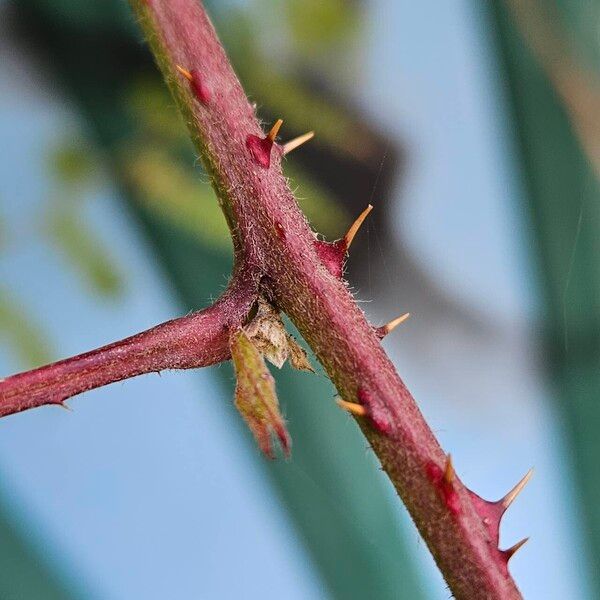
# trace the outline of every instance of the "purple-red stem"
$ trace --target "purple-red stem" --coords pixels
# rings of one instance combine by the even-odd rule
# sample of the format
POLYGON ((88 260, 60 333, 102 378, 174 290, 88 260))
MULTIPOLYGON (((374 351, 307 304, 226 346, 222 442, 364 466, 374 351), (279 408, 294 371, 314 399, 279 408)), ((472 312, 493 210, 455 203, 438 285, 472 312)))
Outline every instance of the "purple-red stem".
POLYGON ((456 598, 516 599, 521 597, 507 569, 507 556, 497 548, 498 518, 490 522, 491 511, 482 510, 486 502, 473 495, 448 468, 447 458, 381 346, 379 336, 364 317, 335 268, 322 262, 323 252, 293 196, 281 171, 281 148, 275 143, 267 166, 248 147, 248 140, 265 136, 199 0, 132 0, 133 6, 165 78, 185 118, 226 217, 234 243, 236 267, 231 286, 235 291, 213 307, 183 320, 176 320, 114 346, 0 382, 0 413, 4 414, 53 400, 118 379, 162 368, 183 368, 203 365, 227 358, 224 330, 238 327, 246 317, 260 283, 260 291, 287 313, 309 344, 345 400, 360 404, 365 412, 357 420, 410 513, 456 598), (205 95, 201 99, 176 65, 200 76, 205 95), (238 295, 244 298, 243 305, 235 306, 238 295), (122 366, 124 354, 132 365, 122 366), (230 313, 223 315, 225 305, 230 313))
POLYGON ((234 277, 231 284, 218 301, 209 308, 162 324, 138 334, 86 353, 0 380, 0 417, 47 404, 61 404, 67 399, 79 393, 142 374, 170 369, 185 369, 202 367, 219 363, 230 358, 229 345, 229 331, 243 324, 256 298, 259 282, 248 273, 244 276, 234 277))

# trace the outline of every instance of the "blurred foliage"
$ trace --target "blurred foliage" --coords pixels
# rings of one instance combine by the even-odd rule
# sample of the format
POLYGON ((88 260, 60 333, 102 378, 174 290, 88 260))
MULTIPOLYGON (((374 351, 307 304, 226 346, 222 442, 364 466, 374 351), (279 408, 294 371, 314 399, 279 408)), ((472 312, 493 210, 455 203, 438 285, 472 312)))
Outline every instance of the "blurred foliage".
POLYGON ((340 204, 335 202, 331 193, 327 192, 321 187, 309 176, 298 168, 287 163, 284 168, 292 189, 299 204, 314 230, 329 239, 337 239, 345 232, 346 226, 350 222, 347 212, 340 204))
POLYGON ((130 137, 135 137, 130 146, 148 143, 162 143, 171 148, 185 148, 187 158, 193 151, 191 141, 180 116, 164 84, 154 76, 143 75, 133 79, 125 91, 122 101, 125 109, 135 128, 135 133, 130 137))
POLYGON ((0 599, 5 600, 69 600, 77 598, 82 599, 86 596, 78 588, 73 580, 68 580, 58 573, 64 573, 63 568, 58 569, 32 548, 30 544, 24 543, 21 532, 15 525, 14 511, 10 513, 3 505, 0 514, 0 599), (4 513, 8 514, 11 518, 6 518, 4 513))
POLYGON ((43 231, 84 282, 91 293, 104 297, 116 297, 124 291, 125 283, 120 268, 105 244, 92 228, 85 213, 86 201, 94 190, 99 187, 100 172, 98 154, 89 143, 79 136, 75 135, 57 142, 48 152, 48 167, 54 184, 49 201, 46 206, 43 222, 43 231))
POLYGON ((49 168, 55 179, 66 187, 71 187, 87 185, 96 174, 95 164, 92 158, 89 146, 66 139, 63 143, 57 145, 48 152, 49 160, 49 168))
POLYGON ((357 31, 359 13, 357 5, 349 0, 288 0, 282 5, 288 22, 291 41, 293 45, 294 52, 298 55, 308 52, 316 58, 322 56, 322 52, 349 39, 357 31))
POLYGON ((133 34, 136 30, 128 3, 121 0, 104 0, 100 3, 92 0, 28 0, 29 4, 36 9, 44 13, 47 27, 60 27, 66 34, 72 28, 78 29, 83 28, 91 32, 106 29, 112 30, 116 34, 133 34))
MULTIPOLYGON (((574 36, 563 11, 559 11, 552 3, 542 3, 538 0, 506 0, 506 5, 510 10, 513 20, 529 49, 548 79, 566 112, 573 130, 596 173, 600 180, 600 121, 597 116, 600 112, 600 60, 590 58, 593 53, 582 51, 579 35, 574 36)), ((589 31, 590 27, 583 27, 582 33, 589 31)))
MULTIPOLYGON (((544 302, 543 338, 548 376, 553 384, 567 431, 569 454, 578 488, 574 495, 580 507, 573 511, 585 518, 582 530, 586 532, 594 584, 594 597, 600 597, 600 478, 597 471, 600 458, 600 267, 600 186, 571 121, 568 109, 533 54, 527 42, 502 3, 491 3, 491 10, 504 58, 527 192, 527 206, 534 235, 536 256, 544 302)), ((552 25, 560 28, 571 43, 581 46, 592 39, 590 28, 597 29, 597 19, 589 21, 591 4, 584 0, 556 0, 548 3, 528 4, 530 10, 553 9, 552 25)), ((593 66, 597 74, 600 70, 597 49, 588 48, 585 57, 597 56, 593 66)), ((545 14, 533 13, 530 18, 543 19, 545 14)), ((595 16, 599 14, 596 2, 595 16)))
POLYGON ((27 312, 22 303, 12 296, 6 288, 0 286, 0 340, 6 341, 14 351, 19 361, 24 368, 32 368, 46 363, 51 360, 50 346, 42 329, 27 312))
POLYGON ((148 146, 144 147, 134 146, 131 150, 123 153, 123 167, 129 184, 136 189, 143 208, 166 220, 184 233, 191 234, 201 242, 215 249, 229 251, 231 247, 231 240, 223 214, 216 200, 212 187, 196 178, 191 168, 186 168, 177 160, 164 151, 161 146, 148 146))
POLYGON ((47 234, 71 265, 83 279, 91 293, 106 297, 113 297, 118 295, 124 290, 124 281, 116 264, 108 253, 104 244, 94 234, 79 207, 69 202, 55 202, 51 207, 45 219, 44 228, 47 234))
MULTIPOLYGON (((274 53, 272 47, 262 45, 255 33, 257 29, 256 15, 248 11, 230 9, 219 19, 227 24, 218 30, 227 50, 233 58, 236 70, 250 98, 262 100, 267 97, 269 113, 274 116, 285 115, 285 128, 290 124, 295 134, 314 129, 317 133, 314 143, 332 145, 341 153, 363 160, 376 152, 375 142, 368 128, 363 126, 360 118, 341 109, 341 105, 325 95, 314 93, 315 81, 306 75, 311 69, 294 63, 295 54, 285 43, 281 53, 274 53), (287 59, 281 61, 281 55, 287 59)), ((314 22, 312 35, 323 40, 327 39, 327 30, 319 26, 319 22, 314 22)), ((346 3, 345 18, 356 20, 357 15, 351 10, 351 4, 346 3)), ((289 9, 297 14, 302 11, 301 6, 289 9)), ((323 63, 323 53, 318 53, 318 63, 323 63)), ((325 89, 327 83, 319 80, 319 87, 325 89)), ((287 44, 294 41, 294 36, 285 40, 287 44)), ((330 95, 336 95, 329 90, 330 95)))
POLYGON ((600 3, 596 0, 554 0, 550 2, 546 1, 542 4, 542 8, 557 8, 556 15, 560 20, 562 27, 569 39, 570 43, 581 58, 585 64, 595 66, 596 70, 600 69, 600 41, 599 37, 600 3))
MULTIPOLYGON (((70 137, 58 143, 48 151, 48 166, 54 191, 44 200, 42 212, 42 229, 52 243, 83 278, 91 293, 103 296, 115 296, 123 291, 124 282, 119 270, 101 240, 95 236, 83 214, 83 199, 98 175, 91 148, 77 137, 70 137)), ((0 299, 0 337, 14 353, 22 368, 32 368, 51 361, 53 357, 51 346, 42 323, 23 309, 21 301, 7 290, 1 290, 0 299)), ((5 252, 26 243, 29 235, 9 236, 4 221, 0 221, 0 252, 5 252)))

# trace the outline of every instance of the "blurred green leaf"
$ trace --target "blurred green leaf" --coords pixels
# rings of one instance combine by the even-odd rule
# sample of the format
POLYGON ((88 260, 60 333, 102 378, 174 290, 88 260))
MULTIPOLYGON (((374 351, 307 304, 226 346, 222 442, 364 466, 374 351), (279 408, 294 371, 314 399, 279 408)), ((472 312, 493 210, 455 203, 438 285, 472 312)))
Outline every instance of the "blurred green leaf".
POLYGON ((194 172, 191 167, 185 169, 178 161, 159 148, 146 149, 142 147, 137 150, 132 150, 123 154, 125 176, 128 182, 136 190, 138 201, 142 202, 142 207, 174 225, 179 229, 193 236, 206 245, 226 252, 231 250, 231 241, 225 219, 210 185, 200 180, 201 171, 194 172))
POLYGON ((130 17, 130 11, 128 5, 120 0, 104 0, 100 3, 93 0, 31 0, 31 4, 35 6, 42 13, 47 21, 46 26, 60 26, 66 31, 73 27, 83 26, 90 30, 101 28, 117 33, 133 33, 136 25, 130 17))
POLYGON ((175 107, 166 87, 157 78, 139 77, 133 81, 127 90, 124 104, 131 117, 135 122, 138 134, 146 136, 156 136, 164 143, 171 145, 184 146, 191 149, 192 145, 182 119, 175 107))
MULTIPOLYGON (((17 524, 20 520, 14 509, 1 502, 0 507, 0 596, 1 600, 71 600, 89 598, 70 577, 66 577, 63 572, 57 572, 55 565, 49 563, 47 549, 40 545, 30 531, 24 536, 17 524)), ((8 495, 14 494, 13 490, 8 495)), ((3 495, 4 490, 0 490, 3 495)))
POLYGON ((299 52, 309 52, 314 55, 346 39, 355 31, 358 24, 358 3, 347 0, 287 0, 283 4, 295 46, 295 50, 299 52))
MULTIPOLYGON (((200 179, 200 175, 206 176, 203 171, 194 171, 159 148, 146 149, 142 145, 139 149, 123 152, 124 172, 129 184, 135 188, 144 209, 150 211, 208 246, 224 252, 231 251, 231 240, 224 217, 211 186, 200 179)), ((336 202, 296 167, 286 164, 285 169, 291 180, 302 208, 317 231, 329 237, 339 237, 343 232, 338 228, 346 219, 346 215, 336 202)))
MULTIPOLYGON (((598 476, 600 457, 600 437, 597 432, 600 421, 600 186, 571 124, 567 110, 503 3, 489 3, 499 41, 507 77, 526 190, 525 200, 540 280, 540 292, 543 299, 540 323, 542 327, 547 376, 553 387, 564 422, 568 446, 567 467, 579 486, 573 497, 578 500, 572 515, 584 521, 581 528, 588 538, 579 551, 587 545, 595 597, 600 597, 600 480, 598 476)), ((575 15, 587 15, 590 4, 585 0, 561 0, 549 3, 551 9, 568 6, 573 24, 579 21, 575 15)), ((541 2, 527 6, 533 11, 550 7, 541 2)), ((582 43, 586 38, 577 31, 570 34, 582 43)), ((543 13, 529 15, 535 18, 545 18, 543 13)), ((558 26, 552 11, 552 26, 558 26)))
POLYGON ((81 140, 75 139, 69 139, 61 142, 49 150, 48 157, 49 169, 58 182, 66 186, 82 186, 89 183, 96 173, 96 166, 94 162, 93 154, 90 146, 81 140))
POLYGON ((6 341, 15 353, 23 368, 33 368, 52 361, 52 356, 48 341, 39 324, 34 321, 23 308, 22 304, 16 298, 12 297, 8 290, 0 288, 0 337, 6 341))
POLYGON ((71 202, 57 202, 48 212, 44 225, 45 231, 56 246, 62 251, 63 255, 84 279, 94 292, 106 297, 113 297, 123 292, 125 283, 118 267, 104 245, 91 229, 81 213, 81 208, 71 202))

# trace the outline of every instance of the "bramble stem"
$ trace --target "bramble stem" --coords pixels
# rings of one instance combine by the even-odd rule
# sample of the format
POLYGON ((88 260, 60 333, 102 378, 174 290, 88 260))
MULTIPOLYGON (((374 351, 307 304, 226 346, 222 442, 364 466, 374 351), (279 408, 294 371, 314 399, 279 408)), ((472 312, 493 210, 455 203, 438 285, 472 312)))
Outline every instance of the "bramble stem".
MULTIPOLYGON (((448 466, 447 458, 380 344, 380 336, 367 321, 343 282, 322 263, 315 241, 315 237, 289 189, 281 169, 282 148, 265 135, 199 0, 130 0, 164 77, 185 119, 228 222, 234 245, 236 272, 232 285, 245 275, 281 310, 286 312, 315 353, 344 400, 362 405, 366 409, 355 417, 426 542, 456 599, 514 600, 521 597, 506 567, 510 553, 503 553, 496 547, 500 510, 472 494, 448 466), (178 70, 178 65, 192 76, 191 81, 178 70)), ((236 318, 228 319, 215 307, 197 315, 209 330, 195 339, 194 356, 211 356, 209 361, 191 359, 186 327, 167 325, 165 345, 150 343, 173 366, 181 356, 183 366, 196 366, 227 357, 218 328, 229 329, 240 325, 248 311, 249 295, 244 295, 244 307, 235 307, 237 293, 230 295, 229 309, 236 318), (205 345, 216 344, 216 355, 205 345)), ((133 344, 129 359, 143 359, 147 340, 160 341, 156 334, 133 344)), ((7 393, 7 384, 26 374, 0 382, 0 406, 7 393)), ((112 363, 112 350, 106 349, 99 352, 112 363)), ((195 335, 204 329, 192 326, 195 335)))
POLYGON ((388 419, 386 434, 376 430, 374 420, 358 419, 360 425, 426 541, 456 598, 517 598, 521 597, 471 499, 471 494, 456 477, 452 484, 460 511, 452 513, 440 491, 440 483, 431 477, 431 464, 443 470, 447 458, 381 346, 378 337, 342 281, 331 274, 322 264, 314 247, 315 238, 288 187, 280 166, 281 154, 273 150, 269 169, 258 165, 245 144, 249 136, 263 137, 263 132, 207 16, 199 0, 132 0, 133 6, 163 74, 178 103, 228 219, 238 254, 262 271, 268 291, 279 308, 286 312, 309 344, 346 401, 370 402, 371 413, 380 421, 388 419), (174 69, 177 64, 196 71, 213 99, 207 103, 198 102, 188 84, 174 69))

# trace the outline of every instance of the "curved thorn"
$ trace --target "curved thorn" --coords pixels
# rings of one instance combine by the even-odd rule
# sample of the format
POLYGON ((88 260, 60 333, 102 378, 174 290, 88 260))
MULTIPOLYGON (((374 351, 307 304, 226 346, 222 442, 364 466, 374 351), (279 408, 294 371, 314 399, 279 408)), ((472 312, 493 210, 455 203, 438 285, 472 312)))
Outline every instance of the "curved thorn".
POLYGON ((315 134, 315 131, 310 131, 291 140, 287 142, 283 146, 283 155, 286 155, 297 148, 313 138, 315 134))
POLYGON ((356 234, 364 221, 373 208, 373 207, 370 203, 365 210, 361 213, 351 226, 346 234, 343 239, 344 239, 345 249, 347 250, 350 246, 356 234))
POLYGON ((267 136, 268 139, 272 142, 274 142, 276 137, 277 136, 282 124, 283 124, 283 120, 282 119, 278 119, 272 127, 267 136))
POLYGON ((404 322, 410 317, 410 313, 405 313, 382 326, 378 329, 380 333, 381 337, 384 337, 394 330, 397 327, 404 322))
POLYGON ((179 65, 175 65, 176 69, 189 81, 192 82, 193 78, 193 77, 190 71, 184 68, 179 65))
POLYGON ((365 407, 357 403, 349 402, 342 399, 337 399, 336 401, 338 405, 341 408, 349 412, 354 415, 363 417, 366 415, 366 411, 365 407))
POLYGON ((453 482, 455 478, 455 471, 453 466, 451 454, 447 455, 446 465, 444 473, 444 479, 449 485, 453 482))
POLYGON ((519 549, 528 542, 529 538, 530 537, 526 537, 512 546, 510 548, 503 551, 508 560, 510 560, 519 549))
POLYGON ((519 482, 504 496, 500 502, 504 509, 507 509, 521 492, 527 484, 533 475, 534 470, 532 467, 519 482))

